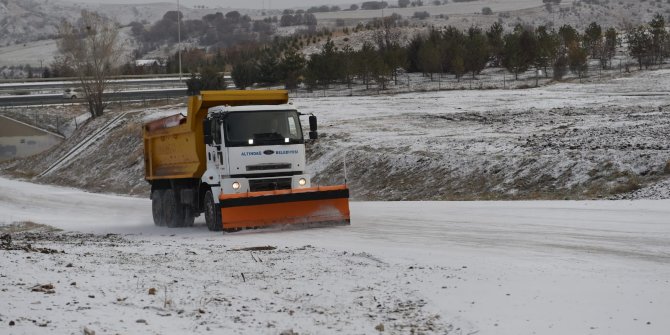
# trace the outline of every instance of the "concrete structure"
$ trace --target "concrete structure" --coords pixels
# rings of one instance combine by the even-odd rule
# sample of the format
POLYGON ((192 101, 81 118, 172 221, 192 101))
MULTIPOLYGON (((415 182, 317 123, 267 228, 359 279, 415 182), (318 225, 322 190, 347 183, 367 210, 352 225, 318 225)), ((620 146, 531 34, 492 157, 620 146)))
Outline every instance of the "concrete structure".
POLYGON ((3 161, 15 158, 26 157, 40 153, 48 149, 61 142, 64 138, 63 136, 53 133, 10 118, 4 116, 0 116, 0 161, 3 161))

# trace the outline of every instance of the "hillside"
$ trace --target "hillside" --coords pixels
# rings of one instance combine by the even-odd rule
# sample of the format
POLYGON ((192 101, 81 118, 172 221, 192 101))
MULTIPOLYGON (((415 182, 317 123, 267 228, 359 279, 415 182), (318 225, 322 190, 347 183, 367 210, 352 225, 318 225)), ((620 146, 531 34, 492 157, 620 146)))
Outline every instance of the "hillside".
MULTIPOLYGON (((340 183, 344 180, 343 159, 347 156, 348 180, 354 200, 463 200, 486 199, 594 199, 629 193, 650 186, 648 191, 638 191, 638 197, 669 198, 670 194, 666 183, 654 188, 655 184, 670 179, 670 94, 670 70, 640 72, 630 76, 585 83, 561 83, 533 89, 515 90, 472 90, 407 93, 387 96, 296 98, 292 101, 303 112, 315 113, 319 117, 321 139, 307 145, 309 168, 315 175, 315 182, 322 184, 340 183)), ((140 125, 150 119, 186 111, 183 105, 164 108, 126 109, 125 121, 62 169, 36 181, 75 186, 99 192, 125 193, 147 196, 148 184, 144 183, 140 125)), ((30 177, 37 175, 81 139, 105 122, 103 118, 90 121, 59 148, 38 157, 3 164, 1 169, 16 175, 30 177)), ((119 110, 112 110, 105 118, 113 117, 119 110)))
MULTIPOLYGON (((53 38, 57 31, 57 27, 62 19, 75 20, 79 17, 80 10, 96 11, 118 22, 122 25, 126 25, 133 21, 151 23, 160 20, 167 11, 176 10, 176 2, 157 2, 141 4, 116 4, 112 1, 105 4, 97 4, 79 3, 75 0, 71 1, 63 0, 0 0, 0 46, 6 46, 16 44, 21 44, 53 38)), ((197 9, 181 6, 181 10, 185 20, 199 18, 217 9, 197 9)), ((257 13, 252 10, 240 10, 244 13, 257 13)), ((227 8, 224 10, 229 11, 234 9, 227 8)), ((0 66, 5 65, 0 62, 0 66)))
MULTIPOLYGON (((431 26, 439 27, 449 25, 464 29, 474 26, 487 27, 495 22, 500 22, 509 30, 518 24, 539 26, 544 25, 556 28, 567 23, 581 30, 596 20, 602 27, 616 27, 622 29, 631 24, 636 25, 642 22, 647 22, 657 13, 670 15, 670 7, 666 2, 629 0, 609 1, 563 1, 560 5, 546 6, 539 0, 515 0, 511 1, 489 0, 479 0, 467 2, 448 2, 440 6, 430 5, 406 8, 389 7, 383 11, 371 10, 342 11, 321 13, 315 13, 319 26, 334 29, 362 25, 383 15, 388 16, 394 13, 400 15, 408 24, 403 29, 404 36, 410 36, 431 26), (415 12, 428 12, 430 16, 423 20, 412 18, 415 12), (481 10, 486 7, 491 8, 492 15, 482 15, 481 10)), ((83 9, 100 12, 124 25, 134 21, 143 23, 148 26, 161 19, 167 11, 176 10, 175 4, 170 2, 131 5, 109 4, 81 4, 59 0, 1 0, 0 5, 0 67, 29 64, 33 66, 50 63, 55 53, 54 37, 58 23, 64 18, 74 21, 83 9)), ((199 19, 208 14, 237 10, 256 21, 273 16, 281 16, 281 10, 263 12, 259 10, 223 8, 197 8, 181 7, 185 19, 199 19)), ((347 35, 339 35, 335 38, 338 45, 351 44, 355 48, 372 39, 370 31, 361 31, 347 35)), ((153 52, 148 50, 150 57, 165 57, 173 50, 165 45, 156 45, 153 52)), ((286 35, 300 27, 277 27, 277 35, 286 35)), ((319 44, 305 46, 304 52, 310 55, 319 44)), ((198 47, 198 41, 184 41, 191 47, 198 47)), ((130 40, 129 45, 136 44, 130 40)))
POLYGON ((20 45, 24 43, 40 40, 51 39, 55 36, 58 24, 63 18, 72 19, 76 13, 69 6, 37 0, 4 0, 0 2, 0 45, 5 46, 16 44, 20 45))

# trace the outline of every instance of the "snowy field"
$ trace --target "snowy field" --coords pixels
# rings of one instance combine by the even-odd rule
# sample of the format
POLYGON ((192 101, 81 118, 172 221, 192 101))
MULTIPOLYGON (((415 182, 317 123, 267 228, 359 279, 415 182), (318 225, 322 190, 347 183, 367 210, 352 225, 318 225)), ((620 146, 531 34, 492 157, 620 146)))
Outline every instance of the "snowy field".
POLYGON ((16 66, 28 64, 39 67, 41 60, 43 65, 48 65, 52 62, 57 51, 56 40, 41 40, 43 41, 29 42, 23 44, 0 47, 0 65, 5 66, 16 66))
MULTIPOLYGON (((541 3, 537 0, 494 0, 490 1, 482 0, 484 1, 456 2, 449 1, 446 5, 435 6, 425 0, 426 6, 401 8, 385 8, 385 16, 395 13, 404 17, 411 17, 416 12, 428 11, 433 16, 444 14, 448 15, 481 13, 482 7, 489 7, 495 12, 514 11, 541 6, 541 3)), ((358 10, 356 11, 343 11, 315 13, 317 20, 326 19, 365 19, 382 17, 382 10, 358 10)), ((340 6, 345 9, 349 6, 340 6)))
MULTIPOLYGON (((558 83, 540 88, 508 90, 460 90, 363 97, 328 97, 295 99, 295 105, 303 112, 312 112, 319 117, 321 137, 317 146, 311 147, 310 166, 324 184, 343 181, 343 156, 348 156, 348 175, 356 199, 410 200, 475 199, 564 199, 594 198, 633 190, 669 176, 670 164, 670 70, 644 71, 630 76, 588 83, 558 83)), ((666 198, 670 192, 660 190, 666 198)))
POLYGON ((0 334, 108 333, 331 334, 668 334, 670 299, 670 201, 448 202, 352 202, 352 226, 298 230, 264 230, 222 235, 207 231, 201 218, 193 229, 154 228, 150 216, 150 203, 147 199, 86 193, 79 190, 32 184, 0 178, 0 263, 0 334), (271 246, 270 250, 240 249, 271 246))

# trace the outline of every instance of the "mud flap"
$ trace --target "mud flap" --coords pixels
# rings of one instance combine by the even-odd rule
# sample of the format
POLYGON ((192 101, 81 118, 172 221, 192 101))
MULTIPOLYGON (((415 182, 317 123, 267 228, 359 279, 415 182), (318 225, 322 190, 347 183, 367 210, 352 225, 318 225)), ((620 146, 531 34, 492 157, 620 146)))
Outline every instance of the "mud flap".
POLYGON ((239 229, 261 227, 273 225, 298 224, 312 225, 350 224, 349 197, 349 191, 346 185, 339 185, 303 189, 251 192, 238 194, 221 194, 220 199, 223 229, 239 229))

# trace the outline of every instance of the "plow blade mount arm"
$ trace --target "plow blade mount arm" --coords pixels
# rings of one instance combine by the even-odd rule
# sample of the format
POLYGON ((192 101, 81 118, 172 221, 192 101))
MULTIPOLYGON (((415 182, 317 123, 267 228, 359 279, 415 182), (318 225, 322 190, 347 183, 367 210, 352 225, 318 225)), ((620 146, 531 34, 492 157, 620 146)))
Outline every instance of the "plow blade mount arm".
POLYGON ((350 224, 349 197, 349 191, 346 185, 305 188, 301 189, 251 192, 238 194, 223 194, 219 196, 223 229, 227 230, 260 227, 272 225, 297 224, 321 224, 346 225, 350 224))

